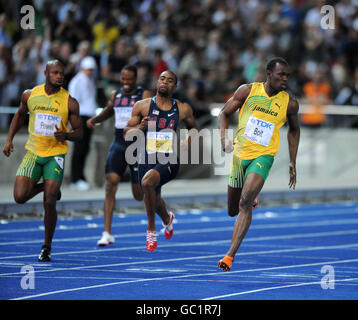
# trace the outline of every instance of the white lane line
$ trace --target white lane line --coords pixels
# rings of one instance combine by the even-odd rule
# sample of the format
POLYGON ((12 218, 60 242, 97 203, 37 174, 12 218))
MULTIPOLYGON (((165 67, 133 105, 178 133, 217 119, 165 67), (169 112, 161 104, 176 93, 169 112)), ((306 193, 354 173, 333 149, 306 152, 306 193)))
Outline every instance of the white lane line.
MULTIPOLYGON (((52 291, 39 294, 25 296, 16 298, 10 300, 22 300, 41 297, 60 293, 80 291, 83 290, 112 286, 123 284, 135 283, 164 280, 173 279, 175 280, 185 278, 205 276, 218 275, 224 275, 228 273, 220 272, 206 273, 185 275, 154 278, 140 279, 125 281, 116 282, 104 284, 83 287, 73 288, 61 290, 52 291)), ((247 270, 232 271, 228 274, 251 272, 287 269, 291 268, 308 267, 320 265, 327 265, 357 262, 358 259, 346 259, 348 260, 334 261, 330 261, 314 263, 283 266, 266 268, 249 269, 247 270)))
MULTIPOLYGON (((240 292, 233 293, 219 296, 210 297, 202 299, 200 300, 214 300, 226 298, 241 295, 266 291, 273 290, 282 289, 286 288, 304 286, 321 284, 321 279, 320 281, 310 282, 299 283, 288 285, 265 288, 262 288, 248 291, 240 292)), ((346 279, 340 279, 334 281, 336 282, 347 282, 354 281, 358 280, 358 278, 350 278, 346 279)), ((357 285, 358 287, 358 282, 357 285)))
MULTIPOLYGON (((176 230, 175 233, 176 235, 197 233, 200 231, 200 233, 207 232, 207 233, 212 232, 232 231, 233 226, 229 226, 225 227, 221 227, 193 229, 176 230)), ((54 239, 52 243, 68 242, 72 242, 94 240, 98 238, 98 236, 92 236, 88 237, 75 237, 59 239, 54 239)), ((347 234, 358 233, 358 229, 352 229, 354 230, 338 231, 333 232, 309 233, 305 233, 308 237, 310 236, 323 235, 321 236, 332 235, 341 235, 347 233, 347 234)), ((42 243, 44 239, 38 239, 34 240, 18 241, 1 242, 0 246, 4 245, 4 246, 42 243)), ((143 232, 138 232, 136 233, 126 233, 112 234, 116 238, 125 238, 140 237, 144 237, 145 233, 143 232)), ((261 237, 262 240, 266 240, 269 239, 273 240, 278 239, 291 239, 296 236, 301 237, 303 233, 298 233, 300 234, 278 236, 272 237, 269 236, 265 237, 261 237)), ((291 226, 275 224, 275 228, 285 228, 291 227, 293 228, 300 226, 296 224, 289 225, 291 226)), ((263 225, 258 227, 252 225, 251 230, 259 229, 263 229, 267 228, 263 225)), ((348 224, 352 225, 354 223, 351 221, 349 222, 343 221, 337 224, 348 224)), ((331 226, 337 225, 333 222, 327 225, 331 226)), ((247 240, 250 241, 255 241, 260 238, 251 238, 256 240, 247 240)), ((312 226, 309 223, 308 222, 306 226, 312 226)), ((358 224, 358 219, 354 219, 358 224)))
MULTIPOLYGON (((342 215, 357 215, 357 211, 354 210, 347 212, 348 207, 343 209, 327 208, 324 210, 320 209, 312 212, 301 212, 293 211, 281 212, 269 211, 274 209, 267 208, 267 210, 259 213, 253 214, 253 219, 258 220, 278 219, 296 217, 318 217, 323 216, 327 217, 332 215, 342 217, 342 215), (276 215, 268 217, 264 214, 268 212, 274 212, 276 215)), ((15 233, 38 232, 36 231, 43 232, 43 220, 39 220, 39 227, 7 229, 0 230, 0 234, 15 233)), ((89 227, 90 222, 88 223, 76 226, 70 225, 65 225, 64 231, 87 229, 103 229, 104 225, 103 223, 97 223, 96 227, 89 227)), ((222 212, 225 214, 222 218, 217 216, 217 211, 207 211, 208 216, 215 214, 214 218, 210 217, 210 222, 217 222, 234 221, 235 218, 228 217, 225 210, 222 212)), ((203 212, 199 217, 189 218, 183 218, 182 216, 178 216, 177 220, 182 224, 200 223, 204 222, 200 216, 205 216, 207 212, 203 212)), ((123 221, 118 223, 114 222, 111 227, 121 227, 136 226, 140 225, 140 218, 136 221, 127 222, 123 221)), ((325 223, 329 224, 329 222, 334 220, 327 218, 325 223)), ((59 219, 58 224, 62 223, 59 219)), ((72 217, 70 221, 74 221, 72 217)), ((67 222, 65 219, 63 222, 67 222)))
MULTIPOLYGON (((57 268, 41 270, 36 270, 36 273, 43 273, 59 271, 88 270, 89 269, 114 267, 123 266, 145 264, 151 264, 167 262, 183 261, 192 260, 214 258, 220 258, 224 255, 220 254, 216 254, 214 255, 194 256, 190 257, 167 259, 156 260, 140 261, 136 261, 120 263, 98 265, 86 266, 71 267, 63 268, 57 268)), ((358 248, 357 242, 352 244, 339 245, 331 246, 314 246, 298 248, 283 249, 269 250, 253 251, 249 252, 241 252, 236 255, 238 256, 246 256, 251 255, 270 254, 285 253, 300 252, 313 251, 328 250, 339 249, 358 248)), ((10 273, 0 274, 0 276, 6 276, 21 275, 21 272, 16 272, 14 273, 10 273)), ((188 244, 180 244, 184 246, 188 244)))
MULTIPOLYGON (((304 233, 291 234, 274 236, 248 237, 245 242, 265 241, 274 240, 285 240, 303 238, 311 238, 348 235, 354 234, 358 234, 358 229, 354 229, 352 230, 336 231, 326 232, 304 233)), ((57 255, 78 254, 99 252, 120 251, 124 250, 143 249, 145 245, 141 246, 118 248, 111 248, 86 250, 63 252, 53 254, 53 256, 57 255)), ((173 247, 203 245, 214 245, 230 243, 232 240, 217 240, 213 241, 192 242, 184 243, 160 244, 161 247, 173 247)), ((83 237, 81 238, 59 239, 54 239, 52 243, 67 242, 75 242, 80 240, 91 240, 93 237, 83 237)), ((222 228, 213 228, 201 229, 200 232, 215 232, 232 230, 232 227, 224 227, 222 228)), ((38 256, 36 255, 21 255, 19 256, 8 256, 0 257, 0 260, 31 257, 38 256)), ((175 235, 182 234, 198 233, 198 229, 191 229, 191 230, 175 231, 175 235)), ((114 235, 119 238, 140 236, 144 238, 144 233, 132 234, 122 235, 114 235)), ((43 242, 43 240, 30 241, 16 242, 16 244, 33 244, 43 242)))

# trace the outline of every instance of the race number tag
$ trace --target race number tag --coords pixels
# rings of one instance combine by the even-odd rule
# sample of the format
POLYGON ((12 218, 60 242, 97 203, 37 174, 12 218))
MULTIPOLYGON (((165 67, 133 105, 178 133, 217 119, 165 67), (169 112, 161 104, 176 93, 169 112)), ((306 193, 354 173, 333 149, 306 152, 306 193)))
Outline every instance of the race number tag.
POLYGON ((59 128, 60 128, 61 122, 62 117, 50 114, 42 113, 36 113, 34 132, 36 134, 44 136, 54 136, 54 132, 56 131, 55 124, 59 128))
POLYGON ((115 107, 115 127, 118 129, 122 129, 126 127, 127 123, 131 117, 132 107, 115 107))
POLYGON ((245 138, 248 139, 253 142, 267 147, 269 144, 272 137, 275 125, 274 124, 257 118, 253 116, 250 116, 247 123, 244 135, 245 138))
POLYGON ((146 148, 148 153, 152 153, 156 152, 161 153, 172 153, 173 151, 173 132, 158 132, 148 131, 147 134, 147 143, 146 148))

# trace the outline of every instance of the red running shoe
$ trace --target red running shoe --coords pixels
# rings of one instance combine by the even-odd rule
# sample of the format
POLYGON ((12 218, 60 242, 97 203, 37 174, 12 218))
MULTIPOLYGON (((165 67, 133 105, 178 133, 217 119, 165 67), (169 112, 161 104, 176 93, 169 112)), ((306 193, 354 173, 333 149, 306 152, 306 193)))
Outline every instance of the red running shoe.
POLYGON ((168 225, 164 225, 164 223, 162 223, 164 228, 164 234, 166 238, 166 239, 170 239, 172 237, 173 233, 173 224, 174 218, 175 216, 173 212, 169 211, 168 213, 170 217, 170 221, 168 225))
POLYGON ((157 247, 157 235, 155 231, 149 231, 148 229, 146 237, 146 249, 150 252, 154 251, 157 247))

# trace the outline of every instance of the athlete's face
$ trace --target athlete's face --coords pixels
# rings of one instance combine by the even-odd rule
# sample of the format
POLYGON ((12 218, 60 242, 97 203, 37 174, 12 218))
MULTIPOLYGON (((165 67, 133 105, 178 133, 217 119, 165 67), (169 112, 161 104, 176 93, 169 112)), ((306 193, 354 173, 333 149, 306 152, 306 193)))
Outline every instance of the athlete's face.
POLYGON ((121 73, 121 79, 120 79, 124 94, 125 93, 129 93, 133 91, 136 86, 136 78, 134 72, 129 70, 123 70, 121 73))
POLYGON ((280 63, 276 63, 275 67, 274 67, 273 71, 268 71, 267 75, 270 85, 274 90, 279 91, 285 90, 287 88, 287 84, 289 76, 289 73, 288 66, 284 64, 280 63))
POLYGON ((51 65, 49 65, 47 66, 45 72, 46 82, 50 84, 52 86, 58 88, 56 87, 60 87, 63 85, 64 77, 64 70, 63 66, 59 63, 55 63, 51 65))
POLYGON ((168 71, 164 71, 160 76, 157 83, 157 91, 159 95, 164 96, 170 96, 175 90, 177 86, 176 83, 176 78, 174 74, 172 72, 168 71))

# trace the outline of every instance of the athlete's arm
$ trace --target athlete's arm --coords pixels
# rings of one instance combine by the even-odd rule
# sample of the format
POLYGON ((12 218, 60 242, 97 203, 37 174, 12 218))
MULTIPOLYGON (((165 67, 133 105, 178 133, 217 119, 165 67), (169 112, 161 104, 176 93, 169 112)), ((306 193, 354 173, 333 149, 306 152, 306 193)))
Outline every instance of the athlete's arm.
POLYGON ((98 115, 94 116, 87 120, 86 124, 89 128, 93 129, 96 127, 95 124, 98 123, 102 122, 113 116, 114 112, 113 106, 114 96, 116 91, 112 91, 111 96, 106 105, 106 106, 98 115))
POLYGON ((126 134, 132 130, 138 130, 138 129, 143 131, 147 130, 148 124, 149 119, 150 121, 150 117, 148 116, 150 101, 150 99, 145 99, 139 101, 135 103, 132 110, 131 117, 128 121, 127 125, 124 129, 124 134, 126 137, 126 134))
POLYGON ((237 89, 234 94, 225 104, 221 110, 218 119, 218 127, 220 131, 222 150, 226 152, 231 152, 232 150, 231 144, 227 136, 227 130, 229 126, 231 116, 242 107, 251 90, 252 84, 244 84, 237 89))
POLYGON ((82 123, 79 114, 79 105, 77 101, 77 100, 70 96, 69 95, 68 104, 68 108, 69 116, 68 118, 71 126, 71 130, 72 131, 68 132, 63 131, 56 127, 56 130, 54 134, 55 138, 59 141, 62 142, 66 140, 73 141, 77 141, 81 139, 82 139, 83 133, 82 123))
POLYGON ((16 134, 23 125, 27 115, 28 111, 27 101, 32 91, 33 90, 25 90, 22 95, 21 98, 20 105, 13 118, 10 126, 6 143, 3 150, 3 152, 8 158, 14 149, 13 144, 13 139, 16 134))
POLYGON ((289 168, 289 174, 290 178, 289 183, 289 188, 295 189, 296 181, 296 160, 299 142, 300 136, 300 130, 298 118, 298 113, 299 107, 298 102, 294 99, 290 98, 287 110, 287 120, 289 126, 287 136, 289 148, 289 155, 290 159, 289 168))
POLYGON ((190 145, 192 141, 197 135, 197 124, 193 115, 193 113, 192 109, 190 105, 186 103, 182 103, 178 101, 179 113, 179 122, 183 121, 185 123, 186 127, 189 131, 188 138, 184 143, 188 146, 190 145))

